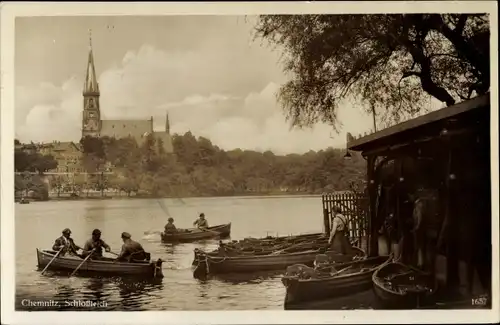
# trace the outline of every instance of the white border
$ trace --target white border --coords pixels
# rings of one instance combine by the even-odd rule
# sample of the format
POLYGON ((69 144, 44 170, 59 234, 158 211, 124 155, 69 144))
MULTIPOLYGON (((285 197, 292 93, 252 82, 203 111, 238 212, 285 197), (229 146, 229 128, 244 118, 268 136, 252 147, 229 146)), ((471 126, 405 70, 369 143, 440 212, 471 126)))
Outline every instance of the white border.
POLYGON ((443 322, 458 323, 466 323, 499 322, 499 316, 499 235, 498 200, 499 196, 498 179, 498 80, 497 55, 498 43, 498 18, 496 1, 428 1, 416 2, 392 1, 346 2, 291 2, 187 3, 150 3, 146 2, 126 3, 92 3, 4 2, 0 4, 1 16, 1 158, 1 280, 1 314, 2 323, 11 324, 46 324, 66 323, 70 319, 73 324, 87 324, 93 321, 109 324, 184 324, 195 323, 199 324, 314 323, 439 323, 443 322), (269 13, 288 13, 292 14, 315 13, 402 13, 404 12, 422 13, 427 12, 489 12, 491 19, 491 100, 492 106, 491 125, 492 200, 492 210, 493 274, 492 278, 493 298, 491 311, 474 310, 470 311, 457 310, 441 311, 380 311, 368 310, 346 311, 219 311, 201 312, 196 311, 176 312, 131 312, 123 313, 101 312, 97 315, 92 312, 42 312, 14 312, 14 303, 15 278, 14 269, 14 196, 13 189, 14 89, 14 19, 19 16, 73 16, 96 15, 104 16, 131 15, 181 15, 202 14, 245 15, 269 13))

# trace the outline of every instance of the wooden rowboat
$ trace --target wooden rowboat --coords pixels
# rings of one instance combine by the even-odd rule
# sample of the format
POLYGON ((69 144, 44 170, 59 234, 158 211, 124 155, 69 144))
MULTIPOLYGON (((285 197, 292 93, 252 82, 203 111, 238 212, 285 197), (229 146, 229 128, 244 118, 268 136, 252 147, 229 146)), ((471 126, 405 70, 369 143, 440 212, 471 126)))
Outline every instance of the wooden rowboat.
POLYGON ((285 305, 285 310, 291 306, 298 303, 337 297, 348 295, 370 289, 372 286, 372 274, 377 268, 391 257, 387 256, 378 256, 349 262, 334 264, 327 268, 322 268, 314 270, 311 269, 312 273, 308 274, 310 277, 306 279, 290 275, 286 275, 282 277, 282 282, 286 288, 285 305))
POLYGON ((434 295, 437 290, 437 282, 431 275, 413 267, 397 262, 388 261, 378 268, 373 274, 372 279, 374 292, 382 308, 397 309, 411 309, 416 308, 420 305, 424 304, 434 295))
MULTIPOLYGON (((290 253, 258 255, 222 256, 212 256, 198 249, 195 249, 196 266, 194 273, 194 277, 202 277, 209 274, 226 273, 251 272, 263 271, 280 270, 284 272, 287 267, 296 264, 302 264, 312 266, 316 257, 320 252, 324 252, 324 248, 320 249, 311 249, 290 253)), ((361 249, 353 247, 353 254, 346 255, 336 254, 331 258, 338 262, 344 262, 351 261, 356 255, 359 258, 366 256, 366 253, 361 249)))
POLYGON ((169 242, 167 243, 176 242, 191 242, 199 240, 203 240, 217 238, 222 238, 230 236, 231 228, 231 223, 220 225, 215 226, 202 230, 203 229, 194 228, 181 230, 180 228, 178 232, 169 234, 162 232, 161 237, 162 242, 169 242))
POLYGON ((227 243, 220 241, 218 248, 210 252, 206 252, 199 250, 194 250, 194 257, 192 265, 198 265, 199 254, 206 254, 213 257, 222 256, 256 256, 273 254, 273 252, 280 251, 287 253, 310 250, 316 250, 327 245, 327 237, 323 238, 319 236, 308 237, 308 235, 303 237, 288 237, 291 239, 284 241, 253 241, 251 242, 235 241, 227 243))
MULTIPOLYGON (((97 260, 92 260, 90 259, 84 262, 78 270, 79 273, 94 273, 104 275, 137 276, 155 278, 162 278, 163 276, 161 265, 163 261, 160 259, 153 261, 135 262, 131 263, 114 261, 114 259, 102 257, 104 258, 97 260)), ((61 257, 57 256, 48 267, 52 270, 73 271, 84 261, 80 257, 66 256, 61 257)), ((38 268, 42 269, 51 261, 57 252, 50 250, 41 250, 37 249, 38 268)))

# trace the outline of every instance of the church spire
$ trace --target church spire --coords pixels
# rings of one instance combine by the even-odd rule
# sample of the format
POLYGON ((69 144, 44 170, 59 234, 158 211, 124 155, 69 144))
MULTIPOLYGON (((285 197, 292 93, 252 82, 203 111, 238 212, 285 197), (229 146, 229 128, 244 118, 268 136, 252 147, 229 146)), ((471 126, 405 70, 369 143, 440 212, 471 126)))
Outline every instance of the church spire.
POLYGON ((168 134, 170 134, 170 129, 169 116, 167 111, 166 116, 166 121, 165 132, 168 134))
POLYGON ((89 28, 89 50, 87 66, 86 76, 84 88, 84 93, 99 93, 99 89, 97 81, 97 79, 95 71, 93 54, 92 47, 92 38, 91 31, 89 28))

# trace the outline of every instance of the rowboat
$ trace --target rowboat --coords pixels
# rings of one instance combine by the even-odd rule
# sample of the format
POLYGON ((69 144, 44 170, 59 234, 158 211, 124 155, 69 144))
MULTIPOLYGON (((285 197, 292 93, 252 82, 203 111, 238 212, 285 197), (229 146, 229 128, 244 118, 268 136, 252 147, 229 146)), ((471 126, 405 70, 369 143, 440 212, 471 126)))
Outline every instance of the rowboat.
MULTIPOLYGON (((118 262, 111 258, 102 257, 104 258, 96 260, 89 259, 82 264, 78 270, 79 273, 96 273, 102 275, 138 276, 157 278, 163 277, 162 268, 162 260, 138 262, 128 263, 130 262, 118 262)), ((84 261, 80 257, 68 256, 59 257, 58 255, 49 265, 49 269, 54 270, 62 270, 73 271, 84 261)), ((52 250, 41 250, 37 249, 37 256, 38 266, 41 270, 52 260, 57 252, 52 250)))
POLYGON ((240 243, 266 243, 286 241, 293 241, 300 240, 313 239, 318 238, 324 235, 324 233, 311 233, 309 234, 292 235, 286 236, 268 236, 260 238, 256 238, 250 237, 245 238, 242 240, 236 242, 240 243))
MULTIPOLYGON (((318 248, 314 249, 309 249, 290 253, 285 251, 280 253, 277 252, 265 255, 258 255, 220 256, 210 255, 198 249, 195 249, 196 266, 194 273, 194 277, 202 277, 209 274, 226 273, 251 272, 278 270, 285 270, 288 266, 296 264, 302 264, 312 266, 317 255, 324 252, 326 248, 318 248)), ((331 258, 337 262, 344 262, 351 261, 355 256, 359 257, 365 257, 366 253, 361 249, 353 247, 353 253, 348 255, 336 254, 331 258)))
POLYGON ((388 261, 382 265, 373 273, 372 278, 374 292, 382 308, 398 309, 402 308, 407 309, 417 308, 431 298, 437 290, 437 282, 432 277, 430 273, 426 273, 413 267, 397 262, 388 261))
POLYGON ((285 309, 296 303, 332 298, 348 295, 370 289, 372 286, 372 274, 378 267, 389 259, 389 256, 378 256, 337 264, 331 264, 327 267, 312 269, 308 272, 297 275, 287 274, 282 277, 282 282, 286 288, 285 303, 285 309))
POLYGON ((250 255, 254 256, 259 255, 267 255, 280 250, 288 253, 300 251, 304 251, 310 249, 317 249, 326 246, 327 242, 327 237, 323 238, 316 235, 311 237, 305 236, 288 237, 288 240, 281 240, 277 241, 273 240, 267 240, 257 241, 253 240, 248 243, 246 239, 240 241, 224 242, 220 241, 218 248, 212 251, 206 252, 199 250, 194 250, 194 257, 192 265, 198 265, 199 254, 206 254, 210 256, 246 256, 250 255))
POLYGON ((161 232, 161 238, 162 242, 191 242, 199 240, 203 240, 217 238, 222 238, 230 236, 231 227, 231 223, 219 225, 207 228, 207 229, 192 228, 190 229, 180 229, 175 233, 169 233, 161 232))

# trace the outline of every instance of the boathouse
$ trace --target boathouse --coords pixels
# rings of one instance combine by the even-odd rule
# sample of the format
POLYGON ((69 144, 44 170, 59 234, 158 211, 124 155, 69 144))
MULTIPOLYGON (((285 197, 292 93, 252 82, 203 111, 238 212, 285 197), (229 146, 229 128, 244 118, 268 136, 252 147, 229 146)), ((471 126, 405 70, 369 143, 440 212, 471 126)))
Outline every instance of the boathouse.
MULTIPOLYGON (((414 196, 426 191, 433 193, 437 205, 432 222, 427 222, 426 236, 433 237, 432 248, 437 255, 431 266, 438 279, 443 281, 448 288, 459 288, 473 290, 478 287, 480 292, 491 291, 492 254, 491 243, 491 218, 490 123, 490 96, 489 94, 435 111, 363 137, 351 139, 347 144, 347 150, 360 152, 367 161, 367 188, 369 203, 368 215, 369 255, 378 255, 381 229, 389 218, 396 220, 397 232, 393 239, 397 242, 401 237, 412 238, 414 196)), ((411 248, 413 240, 402 240, 402 260, 409 263, 415 260, 415 250, 411 248)))

